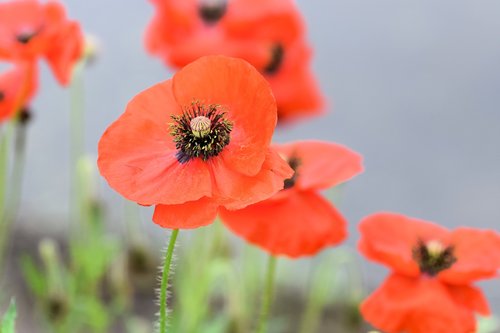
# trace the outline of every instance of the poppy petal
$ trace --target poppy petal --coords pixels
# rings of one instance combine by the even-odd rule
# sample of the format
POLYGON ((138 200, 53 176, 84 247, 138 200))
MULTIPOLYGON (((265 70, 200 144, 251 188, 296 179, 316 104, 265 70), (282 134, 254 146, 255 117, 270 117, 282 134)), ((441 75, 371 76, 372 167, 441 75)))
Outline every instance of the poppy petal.
POLYGON ((194 99, 204 103, 221 105, 227 109, 227 117, 234 125, 231 134, 231 142, 223 149, 229 152, 225 157, 225 162, 231 164, 231 168, 246 175, 252 176, 258 174, 266 157, 266 153, 276 124, 276 103, 269 85, 262 75, 254 68, 244 60, 219 56, 203 57, 181 69, 173 78, 173 87, 174 95, 179 105, 183 106, 190 105, 194 99))
POLYGON ((412 252, 414 247, 421 241, 435 240, 442 241, 446 244, 448 243, 449 231, 439 225, 429 222, 404 216, 399 214, 391 213, 377 213, 365 218, 360 222, 359 229, 361 233, 361 238, 358 245, 359 250, 369 259, 383 264, 391 268, 397 272, 411 276, 418 276, 420 272, 418 265, 414 260, 412 252))
POLYGON ((138 94, 128 105, 125 113, 108 128, 101 138, 98 148, 99 153, 98 164, 100 171, 111 187, 128 199, 145 205, 158 204, 178 204, 188 201, 192 201, 211 194, 211 178, 205 163, 198 159, 194 159, 182 164, 177 161, 175 145, 171 136, 169 126, 171 114, 180 114, 180 110, 172 95, 171 79, 152 87, 138 94))
POLYGON ((500 265, 500 236, 497 232, 489 230, 480 230, 469 228, 458 228, 452 232, 450 242, 454 248, 454 253, 457 260, 449 269, 442 272, 438 277, 442 280, 454 284, 465 284, 478 279, 491 278, 497 276, 500 265))
POLYGON ((363 171, 362 158, 359 154, 341 145, 329 142, 315 141, 300 141, 282 145, 274 145, 273 148, 288 158, 296 157, 299 162, 297 173, 297 180, 295 185, 301 189, 324 189, 338 185, 350 179, 363 171))
POLYGON ((484 295, 480 289, 476 287, 467 285, 462 285, 458 286, 448 285, 449 291, 450 289, 452 295, 456 302, 468 308, 472 311, 476 312, 484 316, 490 315, 490 309, 486 299, 484 295))
POLYGON ((258 203, 236 211, 221 209, 220 215, 225 224, 238 235, 253 244, 259 246, 273 255, 284 255, 295 258, 306 255, 314 255, 325 247, 338 244, 347 237, 346 221, 333 205, 318 194, 311 191, 297 191, 292 189, 286 191, 291 193, 282 200, 271 200, 258 203))
POLYGON ((225 163, 228 152, 223 153, 222 158, 215 158, 209 161, 214 176, 213 190, 214 192, 213 197, 222 205, 229 209, 239 209, 251 204, 261 201, 270 197, 274 194, 283 189, 284 184, 284 180, 292 176, 293 171, 283 159, 273 150, 267 148, 266 158, 259 173, 254 176, 249 176, 243 175, 232 169, 225 163))
POLYGON ((379 288, 362 303, 360 308, 363 318, 376 327, 388 333, 398 333, 402 332, 415 333, 427 333, 431 332, 440 333, 450 332, 463 333, 474 332, 476 326, 474 313, 467 308, 456 302, 450 290, 437 280, 424 278, 420 279, 411 278, 397 274, 391 274, 379 288))
POLYGON ((191 201, 176 205, 157 205, 154 212, 153 221, 160 226, 164 228, 175 229, 190 229, 205 226, 211 224, 215 219, 217 215, 218 205, 210 198, 205 197, 195 201, 191 201))

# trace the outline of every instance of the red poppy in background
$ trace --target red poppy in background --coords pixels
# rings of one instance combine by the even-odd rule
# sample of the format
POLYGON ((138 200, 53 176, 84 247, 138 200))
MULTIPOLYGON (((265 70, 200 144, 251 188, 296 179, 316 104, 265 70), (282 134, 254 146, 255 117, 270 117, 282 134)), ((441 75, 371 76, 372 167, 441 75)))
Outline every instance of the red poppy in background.
POLYGON ((34 0, 17 0, 17 1, 0 2, 0 59, 15 62, 23 61, 34 62, 39 58, 45 58, 58 81, 63 85, 69 84, 73 67, 82 56, 84 42, 80 27, 77 22, 68 20, 64 7, 59 2, 51 1, 44 3, 34 0))
POLYGON ((285 161, 269 148, 277 117, 275 101, 268 83, 252 66, 243 60, 219 56, 210 56, 202 58, 183 68, 171 79, 156 85, 138 94, 128 105, 125 113, 106 130, 99 143, 98 165, 101 173, 112 187, 128 199, 143 205, 156 205, 153 220, 163 228, 194 228, 209 224, 215 219, 220 205, 234 210, 265 199, 283 188, 283 180, 290 177, 293 172, 285 161))
POLYGON ((314 254, 326 247, 338 244, 346 238, 347 234, 345 219, 335 207, 318 192, 340 184, 350 179, 362 171, 362 157, 358 154, 341 145, 326 142, 314 141, 302 141, 283 145, 274 145, 273 149, 286 159, 294 171, 294 175, 285 181, 284 190, 267 200, 249 206, 240 210, 233 210, 221 209, 220 216, 224 223, 234 232, 249 242, 258 246, 274 255, 285 255, 291 257, 297 257, 314 254))
POLYGON ((215 0, 196 1, 160 0, 151 0, 156 8, 155 16, 149 25, 145 36, 146 46, 149 52, 162 58, 167 65, 181 67, 205 55, 221 54, 245 59, 258 69, 270 82, 277 101, 279 120, 285 120, 322 113, 324 100, 310 67, 311 49, 307 44, 303 19, 294 2, 290 0, 235 0, 231 1, 215 0))
POLYGON ((392 213, 379 213, 366 218, 360 223, 361 238, 358 249, 368 258, 383 264, 392 269, 392 273, 378 289, 361 304, 361 312, 367 321, 388 333, 442 333, 447 332, 468 333, 476 331, 476 322, 474 314, 490 315, 490 310, 482 291, 471 284, 476 280, 496 277, 500 262, 500 236, 497 232, 462 227, 451 231, 433 223, 392 213))
POLYGON ((36 69, 29 64, 14 64, 13 66, 4 72, 0 73, 0 122, 13 118, 22 108, 26 107, 36 91, 36 69))

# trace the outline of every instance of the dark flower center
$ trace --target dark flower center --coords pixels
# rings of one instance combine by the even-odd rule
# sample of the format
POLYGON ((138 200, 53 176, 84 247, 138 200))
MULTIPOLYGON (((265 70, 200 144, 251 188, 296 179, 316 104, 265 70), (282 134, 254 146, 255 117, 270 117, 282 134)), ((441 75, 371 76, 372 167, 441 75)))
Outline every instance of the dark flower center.
POLYGON ((0 102, 1 102, 5 99, 5 95, 4 92, 0 91, 0 102))
POLYGON ((413 252, 413 259, 418 263, 421 273, 431 276, 436 276, 440 272, 451 267, 457 260, 454 254, 454 246, 444 246, 441 242, 434 240, 427 242, 419 240, 417 246, 414 247, 413 252))
POLYGON ((226 11, 227 7, 227 2, 224 0, 202 0, 199 6, 199 14, 205 23, 210 24, 214 24, 220 20, 224 15, 226 11))
POLYGON ((171 132, 178 151, 176 156, 180 163, 184 163, 193 158, 200 158, 205 161, 212 157, 217 156, 230 141, 230 135, 233 125, 230 121, 226 119, 226 112, 223 111, 221 105, 212 104, 208 105, 203 105, 199 101, 195 101, 180 115, 171 116, 174 122, 170 124, 171 132))
POLYGON ((298 174, 297 170, 300 165, 300 161, 297 157, 293 156, 288 159, 288 163, 291 169, 292 168, 294 172, 294 173, 291 178, 287 179, 284 180, 284 190, 294 187, 297 180, 298 174))
POLYGON ((277 72, 281 66, 283 61, 284 55, 284 49, 282 45, 278 43, 272 46, 271 53, 271 58, 269 62, 264 69, 265 74, 273 74, 277 72))
POLYGON ((28 44, 31 40, 36 34, 36 32, 25 32, 17 35, 16 38, 17 41, 22 44, 28 44))
POLYGON ((30 109, 26 107, 24 107, 19 111, 18 116, 18 120, 21 125, 26 125, 31 121, 32 117, 32 113, 30 109))

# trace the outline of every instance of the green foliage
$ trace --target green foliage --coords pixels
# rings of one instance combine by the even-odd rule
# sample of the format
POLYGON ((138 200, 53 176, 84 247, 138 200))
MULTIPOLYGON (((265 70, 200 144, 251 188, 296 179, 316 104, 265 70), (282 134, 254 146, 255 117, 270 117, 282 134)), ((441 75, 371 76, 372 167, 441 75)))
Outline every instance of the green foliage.
POLYGON ((4 315, 0 324, 0 333, 14 333, 15 331, 15 321, 17 316, 17 312, 16 307, 14 300, 11 300, 11 301, 6 313, 4 315))

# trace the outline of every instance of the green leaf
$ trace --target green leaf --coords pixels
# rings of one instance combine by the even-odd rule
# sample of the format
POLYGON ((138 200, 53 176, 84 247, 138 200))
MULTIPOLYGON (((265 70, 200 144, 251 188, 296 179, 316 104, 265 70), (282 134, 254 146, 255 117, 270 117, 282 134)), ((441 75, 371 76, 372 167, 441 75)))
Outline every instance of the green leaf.
POLYGON ((17 314, 15 302, 14 300, 11 300, 9 307, 7 311, 3 317, 2 320, 0 328, 0 333, 14 333, 15 331, 15 321, 17 314))

